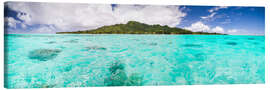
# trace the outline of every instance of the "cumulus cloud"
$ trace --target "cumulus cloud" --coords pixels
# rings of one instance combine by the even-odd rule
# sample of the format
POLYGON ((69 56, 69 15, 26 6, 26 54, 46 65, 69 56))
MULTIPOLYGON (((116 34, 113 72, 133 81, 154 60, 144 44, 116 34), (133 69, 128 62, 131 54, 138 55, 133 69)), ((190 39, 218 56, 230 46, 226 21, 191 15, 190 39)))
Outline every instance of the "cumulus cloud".
POLYGON ((192 26, 186 27, 185 28, 185 29, 190 30, 196 32, 210 32, 211 29, 210 28, 208 25, 206 25, 200 21, 196 22, 192 24, 190 25, 192 26))
POLYGON ((230 29, 232 30, 228 30, 228 33, 235 33, 239 31, 235 29, 230 29))
POLYGON ((218 26, 217 26, 211 30, 213 31, 211 32, 220 33, 224 33, 224 29, 222 27, 218 26))
MULTIPOLYGON (((57 32, 54 30, 61 31, 72 31, 97 28, 106 25, 110 25, 122 23, 126 23, 132 20, 137 21, 148 24, 156 24, 167 25, 173 27, 181 23, 182 19, 187 14, 183 12, 176 6, 159 6, 137 5, 118 5, 114 7, 110 5, 106 5, 84 4, 60 3, 44 3, 22 2, 10 2, 6 4, 9 8, 20 13, 16 16, 24 22, 22 22, 23 26, 29 26, 38 24, 41 25, 47 25, 52 26, 46 29, 50 29, 54 28, 51 32, 57 32)), ((39 31, 44 29, 36 29, 39 31)))
POLYGON ((31 33, 52 33, 53 31, 54 29, 55 31, 55 28, 51 26, 42 26, 37 29, 30 32, 31 33))
POLYGON ((208 10, 210 13, 215 12, 221 9, 225 9, 229 7, 226 6, 217 6, 219 7, 215 7, 213 8, 208 10))
POLYGON ((213 28, 212 28, 209 26, 200 21, 199 21, 197 22, 196 22, 187 27, 185 27, 185 29, 190 30, 196 32, 203 32, 218 33, 226 33, 226 31, 224 30, 225 29, 220 26, 216 26, 213 28))
POLYGON ((236 28, 238 29, 229 29, 227 30, 227 34, 236 35, 264 35, 264 33, 259 33, 248 31, 244 29, 236 28))
POLYGON ((26 29, 27 25, 26 27, 26 24, 21 24, 21 27, 24 29, 26 29))
POLYGON ((16 25, 22 22, 19 22, 21 21, 16 20, 12 17, 6 17, 5 16, 4 21, 7 25, 8 26, 12 28, 16 28, 16 25))

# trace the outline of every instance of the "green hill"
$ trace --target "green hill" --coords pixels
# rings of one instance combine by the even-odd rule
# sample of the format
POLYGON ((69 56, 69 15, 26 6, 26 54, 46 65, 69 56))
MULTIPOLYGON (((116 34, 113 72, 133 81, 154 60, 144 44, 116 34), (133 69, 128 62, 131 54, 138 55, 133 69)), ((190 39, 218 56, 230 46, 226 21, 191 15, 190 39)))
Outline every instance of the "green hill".
POLYGON ((159 25, 150 25, 142 23, 135 21, 130 21, 126 24, 117 24, 109 26, 104 26, 96 29, 88 30, 83 30, 71 32, 57 32, 57 34, 205 34, 210 35, 208 34, 217 35, 225 35, 220 33, 216 33, 198 32, 193 32, 189 30, 178 28, 173 28, 166 26, 168 25, 163 26, 159 25))

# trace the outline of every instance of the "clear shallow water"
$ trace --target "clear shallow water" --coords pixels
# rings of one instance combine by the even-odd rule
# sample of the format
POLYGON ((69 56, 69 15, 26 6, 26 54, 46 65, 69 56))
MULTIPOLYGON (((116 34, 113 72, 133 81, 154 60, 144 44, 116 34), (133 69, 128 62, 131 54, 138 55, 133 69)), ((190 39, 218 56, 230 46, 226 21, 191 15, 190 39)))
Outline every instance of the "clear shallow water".
POLYGON ((264 36, 242 36, 220 35, 54 35, 56 34, 48 35, 14 34, 5 35, 5 87, 10 88, 35 88, 58 87, 78 87, 101 86, 118 86, 159 85, 187 85, 210 84, 259 84, 265 82, 265 41, 264 36))

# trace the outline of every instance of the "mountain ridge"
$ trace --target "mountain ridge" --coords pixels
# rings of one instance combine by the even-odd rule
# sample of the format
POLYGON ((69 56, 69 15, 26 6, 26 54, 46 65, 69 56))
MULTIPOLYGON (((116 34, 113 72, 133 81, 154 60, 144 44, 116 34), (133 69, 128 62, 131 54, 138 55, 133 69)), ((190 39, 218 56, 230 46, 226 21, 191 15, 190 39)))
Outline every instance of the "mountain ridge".
POLYGON ((86 30, 82 30, 70 32, 58 32, 55 34, 195 34, 212 35, 226 35, 221 33, 217 33, 199 32, 193 32, 190 30, 179 28, 174 27, 170 27, 166 25, 162 26, 158 24, 153 25, 149 25, 144 23, 142 23, 135 21, 129 21, 128 23, 124 24, 118 24, 106 26, 103 26, 96 29, 86 30))

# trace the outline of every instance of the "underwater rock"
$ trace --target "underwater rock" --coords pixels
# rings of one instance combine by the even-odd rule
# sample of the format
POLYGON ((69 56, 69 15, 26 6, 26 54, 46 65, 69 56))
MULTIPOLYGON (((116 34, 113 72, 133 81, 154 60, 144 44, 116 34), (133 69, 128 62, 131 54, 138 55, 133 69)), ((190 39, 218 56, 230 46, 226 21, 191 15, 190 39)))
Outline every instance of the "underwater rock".
POLYGON ((152 66, 154 64, 153 60, 150 64, 152 66))
POLYGON ((204 47, 202 45, 198 44, 185 44, 182 46, 187 47, 199 47, 197 48, 204 47))
POLYGON ((127 86, 141 86, 142 84, 143 77, 141 76, 137 73, 132 73, 128 78, 128 79, 126 83, 127 86))
POLYGON ((57 85, 42 85, 41 88, 52 88, 56 86, 57 85))
POLYGON ((255 38, 248 38, 248 40, 255 40, 255 38))
POLYGON ((127 75, 124 70, 124 65, 120 62, 115 62, 110 66, 109 70, 111 75, 106 79, 104 83, 105 83, 109 86, 124 86, 127 79, 128 78, 127 75))
POLYGON ((108 86, 137 86, 142 85, 142 81, 143 79, 139 74, 135 73, 134 73, 129 76, 128 77, 124 69, 125 68, 123 64, 120 62, 115 62, 110 66, 109 70, 110 72, 110 76, 106 79, 105 79, 104 83, 108 86))
POLYGON ((228 42, 225 44, 230 45, 237 45, 237 43, 235 42, 228 42))
POLYGON ((159 44, 154 42, 148 43, 143 42, 142 44, 145 45, 155 46, 159 44))
POLYGON ((57 43, 55 41, 52 41, 48 42, 44 42, 47 44, 52 44, 57 43))
POLYGON ((111 73, 114 73, 118 70, 124 70, 124 65, 123 64, 119 62, 116 62, 112 64, 112 67, 111 65, 109 69, 111 73))
POLYGON ((108 48, 96 46, 92 46, 90 47, 86 47, 86 49, 87 51, 92 50, 106 50, 108 48))
POLYGON ((73 39, 75 40, 63 41, 66 43, 78 43, 77 39, 73 39))
POLYGON ((237 38, 231 37, 226 37, 223 39, 234 40, 239 40, 237 38))
POLYGON ((196 61, 204 61, 206 59, 206 55, 205 55, 202 53, 197 53, 199 54, 195 54, 195 57, 196 61))
POLYGON ((38 49, 34 50, 30 52, 29 53, 28 57, 31 59, 36 59, 40 61, 47 61, 47 60, 55 58, 61 51, 62 50, 56 49, 38 49))
POLYGON ((151 43, 148 45, 155 46, 158 44, 156 43, 151 43))
POLYGON ((117 70, 113 75, 112 73, 109 79, 109 82, 107 82, 108 84, 108 86, 123 86, 127 84, 125 84, 127 79, 128 79, 127 75, 124 70, 117 70))
POLYGON ((61 46, 57 46, 57 48, 64 49, 67 47, 61 46))
POLYGON ((258 45, 260 43, 256 42, 253 42, 253 44, 258 45))
POLYGON ((58 69, 58 71, 63 72, 68 72, 72 70, 73 66, 70 64, 69 64, 65 66, 60 66, 58 69))
POLYGON ((72 65, 70 65, 66 67, 65 66, 64 71, 66 71, 67 72, 72 70, 72 65))
POLYGON ((123 52, 129 50, 126 48, 122 49, 118 49, 111 51, 115 53, 123 52))
POLYGON ((34 87, 35 88, 53 88, 57 85, 54 84, 50 85, 52 84, 37 84, 33 85, 34 87))

